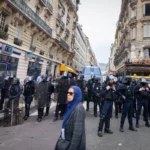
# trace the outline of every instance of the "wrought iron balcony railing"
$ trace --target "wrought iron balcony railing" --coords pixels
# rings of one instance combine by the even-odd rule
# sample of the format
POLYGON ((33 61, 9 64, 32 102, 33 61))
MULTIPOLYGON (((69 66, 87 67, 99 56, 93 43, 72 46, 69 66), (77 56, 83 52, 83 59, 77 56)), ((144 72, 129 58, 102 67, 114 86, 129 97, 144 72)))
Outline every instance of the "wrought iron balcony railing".
POLYGON ((26 17, 30 20, 40 28, 45 31, 45 32, 51 36, 52 34, 52 30, 39 16, 26 4, 24 0, 8 0, 9 4, 10 3, 17 9, 22 13, 23 13, 25 17, 26 17))
POLYGON ((69 46, 64 40, 60 39, 60 43, 65 49, 69 51, 69 46))
POLYGON ((63 22, 61 17, 59 13, 57 13, 57 18, 61 25, 63 29, 65 29, 65 25, 64 22, 63 22))

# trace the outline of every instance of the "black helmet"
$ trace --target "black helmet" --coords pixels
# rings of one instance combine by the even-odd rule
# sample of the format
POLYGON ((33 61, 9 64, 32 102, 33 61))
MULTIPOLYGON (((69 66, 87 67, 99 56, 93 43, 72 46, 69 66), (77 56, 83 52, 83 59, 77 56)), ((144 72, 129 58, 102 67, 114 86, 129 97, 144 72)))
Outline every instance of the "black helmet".
POLYGON ((147 81, 145 78, 141 78, 140 81, 140 83, 145 83, 146 85, 147 81))
POLYGON ((101 81, 101 78, 100 77, 96 77, 95 80, 95 81, 99 82, 97 81, 101 81))
POLYGON ((18 78, 14 78, 13 80, 13 84, 19 84, 20 83, 20 79, 18 78))
POLYGON ((46 74, 44 75, 42 75, 42 79, 46 81, 48 77, 46 74))
POLYGON ((125 84, 129 85, 131 83, 132 79, 133 78, 127 76, 123 78, 122 83, 125 84))
POLYGON ((114 76, 112 75, 110 75, 106 77, 106 82, 111 81, 109 80, 114 80, 114 76))
POLYGON ((80 79, 84 79, 84 75, 82 73, 80 76, 80 79))

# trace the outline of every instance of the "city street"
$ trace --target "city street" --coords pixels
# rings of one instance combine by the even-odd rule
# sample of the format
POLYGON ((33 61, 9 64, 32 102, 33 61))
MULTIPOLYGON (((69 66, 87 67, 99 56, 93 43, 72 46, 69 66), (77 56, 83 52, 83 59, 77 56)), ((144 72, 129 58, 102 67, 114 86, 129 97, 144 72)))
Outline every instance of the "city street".
MULTIPOLYGON (((43 119, 42 123, 37 123, 36 118, 37 112, 33 113, 28 121, 24 122, 22 125, 6 128, 0 127, 0 150, 54 150, 54 147, 60 133, 61 125, 62 121, 58 121, 54 123, 53 123, 54 105, 51 109, 51 113, 49 117, 43 119)), ((99 118, 94 118, 93 115, 92 107, 91 106, 90 112, 87 112, 86 119, 86 136, 87 150, 149 150, 150 144, 149 140, 150 138, 150 129, 149 129, 144 126, 144 123, 141 119, 140 123, 140 127, 138 131, 139 132, 132 132, 128 130, 128 125, 126 120, 125 128, 125 132, 120 134, 119 129, 119 125, 120 119, 115 119, 113 115, 113 117, 111 123, 111 129, 115 132, 113 133, 115 134, 111 135, 104 134, 104 137, 100 138, 97 135, 97 128, 99 120, 99 118)))

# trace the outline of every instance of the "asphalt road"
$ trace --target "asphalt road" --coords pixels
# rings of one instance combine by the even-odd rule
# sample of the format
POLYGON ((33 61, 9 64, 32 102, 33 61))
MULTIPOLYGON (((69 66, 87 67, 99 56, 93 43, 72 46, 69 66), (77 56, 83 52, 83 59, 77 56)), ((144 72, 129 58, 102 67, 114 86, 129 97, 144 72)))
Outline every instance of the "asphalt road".
MULTIPOLYGON (((54 106, 51 110, 51 112, 49 117, 45 117, 41 123, 36 122, 36 113, 33 113, 29 120, 20 125, 12 127, 8 127, 6 128, 0 127, 0 150, 54 150, 54 147, 59 136, 62 122, 60 120, 54 123, 52 122, 53 118, 54 106)), ((97 135, 97 130, 99 119, 100 118, 94 118, 93 116, 93 112, 92 107, 89 112, 86 113, 86 138, 87 150, 150 150, 150 128, 146 128, 144 125, 144 121, 140 120, 140 127, 137 132, 133 132, 128 130, 128 122, 126 119, 126 123, 124 127, 125 131, 124 133, 120 133, 119 128, 120 118, 115 120, 114 116, 111 120, 111 129, 115 132, 112 135, 104 134, 104 137, 100 138, 97 135)), ((134 122, 135 124, 135 119, 134 122)))

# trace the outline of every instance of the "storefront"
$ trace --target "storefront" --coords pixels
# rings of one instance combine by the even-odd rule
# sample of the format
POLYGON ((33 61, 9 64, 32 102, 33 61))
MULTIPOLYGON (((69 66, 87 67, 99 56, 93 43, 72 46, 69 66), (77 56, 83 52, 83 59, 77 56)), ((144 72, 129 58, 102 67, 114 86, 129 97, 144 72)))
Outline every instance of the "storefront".
POLYGON ((17 75, 17 71, 19 59, 12 56, 12 54, 19 55, 21 55, 21 53, 14 51, 13 47, 12 47, 4 44, 0 46, 0 82, 4 82, 3 81, 6 75, 7 76, 13 75, 15 76, 17 75))

